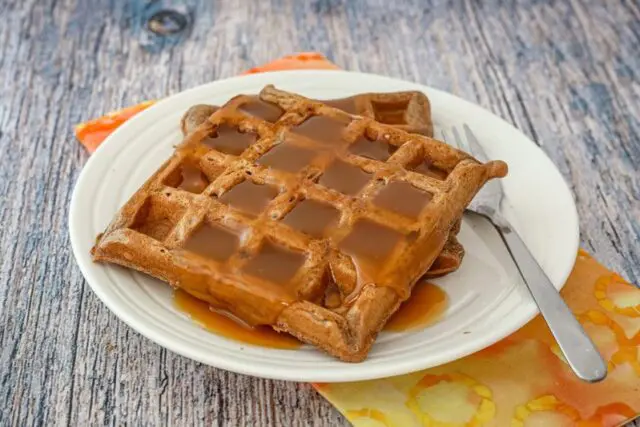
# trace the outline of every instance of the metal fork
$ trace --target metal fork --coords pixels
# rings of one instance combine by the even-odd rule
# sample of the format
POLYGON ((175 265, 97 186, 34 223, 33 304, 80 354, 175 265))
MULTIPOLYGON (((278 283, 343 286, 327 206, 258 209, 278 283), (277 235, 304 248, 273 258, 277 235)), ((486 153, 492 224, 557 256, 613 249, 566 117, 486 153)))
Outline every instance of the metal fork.
MULTIPOLYGON (((504 196, 503 188, 500 180, 490 180, 475 197, 465 212, 483 217, 493 224, 502 238, 521 275, 541 313, 571 368, 580 379, 590 382, 596 382, 606 378, 607 368, 601 356, 548 277, 540 266, 516 231, 501 213, 501 207, 504 196)), ((452 129, 455 143, 442 131, 443 140, 448 143, 471 154, 482 162, 489 161, 481 145, 467 124, 463 126, 466 137, 466 143, 456 128, 452 129)))

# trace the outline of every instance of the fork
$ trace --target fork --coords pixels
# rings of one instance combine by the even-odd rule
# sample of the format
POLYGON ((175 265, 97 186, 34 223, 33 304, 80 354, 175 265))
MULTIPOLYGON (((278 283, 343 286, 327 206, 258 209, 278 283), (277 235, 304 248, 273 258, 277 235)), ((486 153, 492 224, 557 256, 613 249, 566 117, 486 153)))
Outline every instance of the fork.
MULTIPOLYGON (((583 381, 596 382, 606 378, 607 368, 601 356, 548 277, 533 256, 515 229, 502 214, 501 209, 504 193, 501 180, 490 180, 480 191, 471 202, 465 213, 477 215, 490 221, 498 231, 541 313, 558 344, 567 362, 577 376, 583 381)), ((442 135, 445 142, 471 154, 479 161, 484 162, 488 160, 483 148, 467 124, 463 126, 466 137, 466 143, 456 128, 452 128, 455 144, 443 130, 442 135)))

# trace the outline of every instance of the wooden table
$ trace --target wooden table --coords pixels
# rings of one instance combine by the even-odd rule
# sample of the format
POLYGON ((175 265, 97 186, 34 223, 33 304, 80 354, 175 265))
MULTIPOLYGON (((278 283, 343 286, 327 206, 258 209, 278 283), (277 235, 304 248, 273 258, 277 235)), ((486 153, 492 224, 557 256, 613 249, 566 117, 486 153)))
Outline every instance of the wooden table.
POLYGON ((5 0, 0 3, 0 253, 0 424, 147 425, 202 423, 224 425, 346 425, 346 421, 307 385, 256 379, 211 368, 170 353, 137 334, 111 314, 87 286, 71 254, 67 225, 67 212, 74 183, 88 155, 73 138, 73 124, 142 100, 162 97, 202 83, 227 76, 296 50, 319 50, 345 68, 409 79, 450 91, 490 109, 525 132, 552 158, 574 190, 581 220, 582 246, 635 284, 640 277, 640 141, 640 8, 636 1, 537 1, 495 2, 418 0, 397 2, 382 0, 249 1, 245 0, 173 2, 175 8, 188 14, 157 19, 159 31, 186 30, 160 37, 147 30, 147 19, 164 8, 168 2, 85 2, 66 0, 5 0))

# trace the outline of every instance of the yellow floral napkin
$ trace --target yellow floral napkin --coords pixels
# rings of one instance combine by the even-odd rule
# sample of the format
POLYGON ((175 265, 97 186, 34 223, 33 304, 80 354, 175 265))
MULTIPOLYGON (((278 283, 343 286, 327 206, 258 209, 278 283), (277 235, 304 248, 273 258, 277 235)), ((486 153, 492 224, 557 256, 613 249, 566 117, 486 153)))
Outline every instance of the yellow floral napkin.
POLYGON ((608 362, 609 376, 598 384, 584 383, 575 377, 564 360, 543 319, 539 316, 517 332, 484 350, 451 363, 423 371, 397 377, 362 382, 313 385, 356 426, 432 426, 443 427, 466 426, 616 426, 634 418, 640 413, 640 291, 601 265, 582 249, 578 255, 573 271, 561 293, 608 362))
MULTIPOLYGON (((544 322, 539 316, 520 330, 489 348, 446 365, 406 375, 378 380, 350 383, 314 384, 312 385, 356 426, 404 427, 419 426, 446 427, 469 426, 581 426, 617 426, 636 417, 640 412, 640 290, 605 268, 582 249, 578 254, 574 268, 562 292, 563 297, 599 348, 608 363, 609 375, 604 381, 593 385, 582 382, 571 373, 544 322)), ((76 126, 76 136, 91 153, 114 130, 132 116, 154 103, 148 101, 76 126)), ((247 73, 254 73, 288 69, 338 69, 319 53, 301 53, 284 57, 263 66, 251 69, 247 73)))

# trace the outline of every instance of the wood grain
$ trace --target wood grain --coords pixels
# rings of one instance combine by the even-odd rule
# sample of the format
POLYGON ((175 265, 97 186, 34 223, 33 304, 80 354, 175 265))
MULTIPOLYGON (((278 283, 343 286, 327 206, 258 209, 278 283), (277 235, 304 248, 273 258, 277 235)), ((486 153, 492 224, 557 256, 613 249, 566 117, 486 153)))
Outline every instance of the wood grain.
POLYGON ((448 90, 483 106, 510 121, 537 142, 560 169, 574 191, 580 215, 583 247, 636 284, 640 277, 640 78, 640 8, 636 1, 428 1, 345 0, 195 1, 172 2, 192 20, 187 31, 162 38, 145 30, 147 17, 167 6, 168 2, 83 2, 75 0, 0 0, 0 357, 0 425, 347 425, 346 421, 307 385, 261 380, 213 369, 172 354, 140 336, 112 315, 87 286, 71 255, 67 226, 67 210, 75 180, 88 157, 72 135, 72 124, 145 99, 159 98, 202 83, 229 76, 284 54, 301 50, 320 50, 344 68, 404 78, 448 90))

